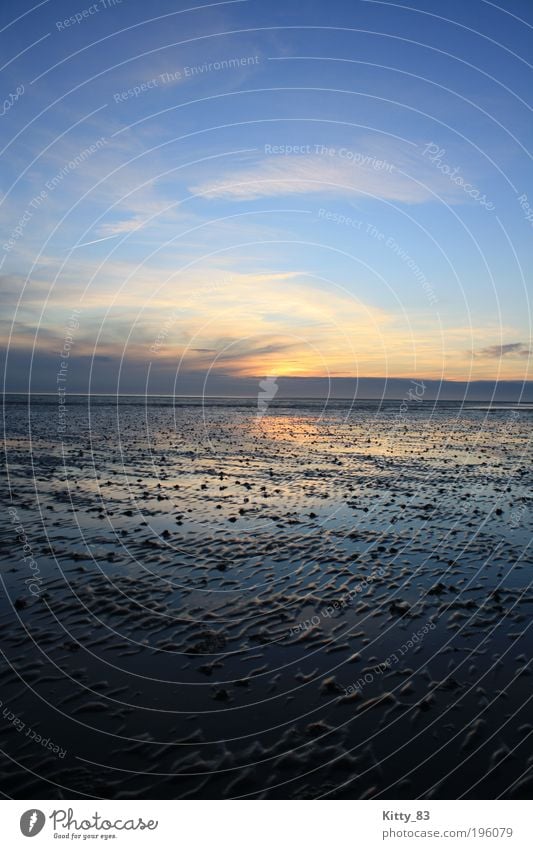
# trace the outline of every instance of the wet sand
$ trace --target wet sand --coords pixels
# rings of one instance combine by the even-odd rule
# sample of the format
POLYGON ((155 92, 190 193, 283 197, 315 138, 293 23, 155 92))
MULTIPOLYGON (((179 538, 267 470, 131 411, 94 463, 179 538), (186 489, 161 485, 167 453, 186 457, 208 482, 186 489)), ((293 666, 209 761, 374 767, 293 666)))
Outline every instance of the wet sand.
POLYGON ((9 398, 5 406, 8 487, 3 487, 3 526, 0 547, 3 587, 0 610, 2 683, 0 718, 3 793, 16 798, 497 798, 528 798, 533 788, 531 745, 531 528, 531 408, 416 403, 399 417, 400 402, 322 405, 277 401, 258 414, 257 402, 197 402, 132 399, 69 399, 67 433, 59 434, 56 400, 35 396, 29 408, 23 398, 9 398))

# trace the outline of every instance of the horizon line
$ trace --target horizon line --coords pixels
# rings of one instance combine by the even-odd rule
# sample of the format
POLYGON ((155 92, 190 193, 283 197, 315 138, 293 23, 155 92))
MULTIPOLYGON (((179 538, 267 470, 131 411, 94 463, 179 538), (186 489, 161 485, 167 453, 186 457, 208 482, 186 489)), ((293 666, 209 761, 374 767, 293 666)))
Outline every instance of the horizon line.
MULTIPOLYGON (((119 398, 123 397, 150 398, 216 399, 237 400, 257 400, 257 395, 208 395, 153 393, 145 393, 123 392, 119 393, 97 392, 66 392, 67 397, 98 397, 119 398)), ((360 401, 403 401, 404 397, 353 397, 349 396, 322 398, 315 396, 289 396, 273 398, 271 403, 282 401, 322 401, 326 402, 337 401, 355 402, 360 401)), ((420 397, 417 403, 434 403, 439 401, 444 403, 457 402, 476 403, 513 404, 522 404, 533 405, 533 401, 527 401, 508 399, 497 399, 490 398, 486 399, 448 398, 441 399, 437 398, 425 399, 420 397)), ((11 391, 1 392, 2 397, 9 395, 18 395, 22 396, 43 395, 57 398, 57 391, 34 391, 11 391)))

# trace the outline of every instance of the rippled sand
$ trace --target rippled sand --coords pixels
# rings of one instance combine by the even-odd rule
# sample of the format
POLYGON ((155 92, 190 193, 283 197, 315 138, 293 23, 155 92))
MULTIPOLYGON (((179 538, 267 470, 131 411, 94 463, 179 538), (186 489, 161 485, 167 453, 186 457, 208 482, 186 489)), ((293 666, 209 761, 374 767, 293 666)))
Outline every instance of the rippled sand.
POLYGON ((4 490, 4 520, 0 549, 4 590, 2 600, 2 791, 16 798, 107 797, 202 798, 300 798, 529 797, 533 788, 531 748, 531 491, 531 411, 417 403, 399 417, 399 402, 376 404, 272 404, 265 412, 253 404, 122 401, 71 399, 67 433, 59 434, 55 400, 36 397, 30 407, 12 398, 6 406, 8 488, 4 490))

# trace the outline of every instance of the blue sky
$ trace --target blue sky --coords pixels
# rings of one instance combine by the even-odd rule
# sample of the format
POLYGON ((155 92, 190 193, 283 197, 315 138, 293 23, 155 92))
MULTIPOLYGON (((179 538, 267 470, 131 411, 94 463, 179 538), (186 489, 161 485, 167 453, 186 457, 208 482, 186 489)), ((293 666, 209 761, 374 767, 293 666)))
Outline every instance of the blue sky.
POLYGON ((76 391, 91 391, 201 391, 205 386, 238 392, 266 375, 296 378, 396 377, 456 380, 529 380, 531 343, 530 305, 533 211, 532 121, 531 117, 533 9, 528 2, 489 3, 417 2, 412 6, 381 2, 282 3, 238 2, 193 5, 135 0, 26 3, 7 0, 0 13, 5 101, 2 116, 0 272, 3 304, 2 334, 8 347, 7 388, 55 391, 56 360, 69 335, 69 389, 76 391))

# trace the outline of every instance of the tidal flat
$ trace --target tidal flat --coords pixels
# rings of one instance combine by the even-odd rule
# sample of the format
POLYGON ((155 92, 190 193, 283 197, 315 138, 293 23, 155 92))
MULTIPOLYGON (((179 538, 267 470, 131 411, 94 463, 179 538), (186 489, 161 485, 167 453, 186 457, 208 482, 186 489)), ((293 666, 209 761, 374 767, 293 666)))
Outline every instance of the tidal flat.
POLYGON ((257 400, 69 396, 65 428, 59 427, 57 398, 36 395, 4 397, 5 456, 0 557, 3 586, 0 607, 2 686, 0 695, 1 791, 12 798, 265 798, 298 799, 529 798, 533 789, 532 722, 532 494, 531 433, 533 406, 413 402, 275 401, 258 408, 257 400))

